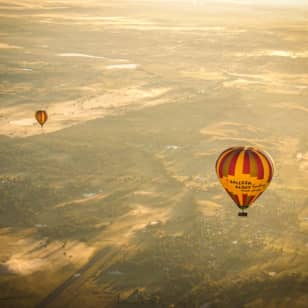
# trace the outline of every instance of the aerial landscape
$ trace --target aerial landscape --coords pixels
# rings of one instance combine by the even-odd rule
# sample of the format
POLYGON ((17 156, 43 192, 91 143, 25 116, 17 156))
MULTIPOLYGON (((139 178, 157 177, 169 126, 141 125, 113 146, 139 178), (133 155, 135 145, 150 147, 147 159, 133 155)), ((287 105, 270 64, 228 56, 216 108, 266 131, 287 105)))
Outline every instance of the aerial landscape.
POLYGON ((0 0, 0 308, 53 307, 120 307, 213 308, 308 307, 308 1, 190 0, 0 0), (270 153, 275 165, 272 182, 262 196, 249 208, 247 217, 239 217, 237 207, 221 186, 215 171, 215 161, 223 150, 233 146, 257 147, 270 153), (42 128, 37 121, 34 113, 45 109, 49 117, 42 128))

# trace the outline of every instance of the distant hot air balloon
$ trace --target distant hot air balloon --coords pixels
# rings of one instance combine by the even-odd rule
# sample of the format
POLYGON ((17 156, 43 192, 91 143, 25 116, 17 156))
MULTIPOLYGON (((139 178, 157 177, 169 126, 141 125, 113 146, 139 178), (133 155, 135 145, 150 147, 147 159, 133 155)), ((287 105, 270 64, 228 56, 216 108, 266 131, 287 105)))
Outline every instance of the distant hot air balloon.
POLYGON ((46 122, 48 118, 47 113, 46 111, 42 110, 38 110, 37 112, 36 110, 35 117, 36 119, 41 126, 42 128, 43 126, 46 122))
POLYGON ((265 190, 269 185, 273 175, 273 161, 269 155, 263 151, 260 150, 253 147, 232 147, 222 152, 219 156, 216 162, 216 172, 221 184, 236 204, 243 212, 239 212, 239 216, 247 216, 247 213, 243 211, 250 206, 265 190))

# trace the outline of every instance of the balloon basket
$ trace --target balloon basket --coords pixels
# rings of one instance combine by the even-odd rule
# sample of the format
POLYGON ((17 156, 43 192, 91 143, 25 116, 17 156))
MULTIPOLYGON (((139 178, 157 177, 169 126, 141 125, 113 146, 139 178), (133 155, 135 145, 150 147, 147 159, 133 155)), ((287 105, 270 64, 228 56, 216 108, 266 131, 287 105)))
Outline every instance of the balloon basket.
POLYGON ((239 211, 238 216, 247 217, 248 215, 248 213, 246 212, 240 212, 239 211))

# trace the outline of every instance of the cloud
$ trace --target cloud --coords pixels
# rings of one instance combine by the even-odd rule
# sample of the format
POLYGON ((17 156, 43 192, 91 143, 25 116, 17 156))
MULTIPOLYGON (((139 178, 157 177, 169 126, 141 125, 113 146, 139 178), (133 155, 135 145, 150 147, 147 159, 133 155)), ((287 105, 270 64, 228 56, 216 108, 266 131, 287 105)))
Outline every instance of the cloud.
POLYGON ((12 253, 9 259, 1 265, 3 269, 8 272, 19 275, 30 275, 36 272, 45 271, 50 271, 54 272, 59 270, 69 264, 79 266, 85 263, 91 256, 96 249, 78 241, 66 241, 65 244, 61 241, 53 241, 47 244, 46 240, 36 241, 29 238, 17 241, 16 245, 18 249, 18 251, 12 253))

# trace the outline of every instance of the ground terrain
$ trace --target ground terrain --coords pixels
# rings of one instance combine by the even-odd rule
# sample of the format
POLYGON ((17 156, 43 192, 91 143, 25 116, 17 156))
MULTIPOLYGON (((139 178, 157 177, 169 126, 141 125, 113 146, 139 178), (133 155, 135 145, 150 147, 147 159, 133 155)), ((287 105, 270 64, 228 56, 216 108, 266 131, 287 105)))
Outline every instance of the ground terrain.
POLYGON ((308 141, 307 137, 308 93, 308 8, 266 4, 246 5, 238 1, 77 1, 0 1, 0 301, 0 307, 293 307, 308 307, 308 209, 308 141), (275 175, 269 188, 251 208, 247 218, 237 217, 237 209, 218 182, 214 168, 216 158, 224 148, 234 145, 253 145, 268 151, 275 161, 275 175), (33 118, 36 109, 46 109, 50 117, 42 130, 33 118))

